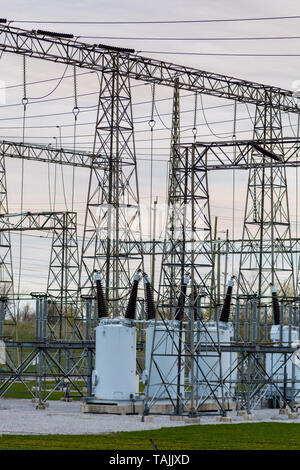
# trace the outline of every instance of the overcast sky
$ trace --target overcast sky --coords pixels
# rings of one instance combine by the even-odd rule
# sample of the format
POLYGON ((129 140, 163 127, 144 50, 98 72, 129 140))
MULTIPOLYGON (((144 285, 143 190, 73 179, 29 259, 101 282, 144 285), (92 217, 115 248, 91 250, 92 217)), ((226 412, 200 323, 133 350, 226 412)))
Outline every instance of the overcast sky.
MULTIPOLYGON (((133 48, 141 54, 210 71, 291 89, 293 81, 300 80, 300 57, 248 57, 169 54, 165 52, 197 53, 300 54, 300 39, 231 41, 201 40, 188 41, 183 38, 212 38, 279 36, 300 36, 300 19, 240 22, 188 24, 100 25, 60 24, 38 24, 37 21, 149 21, 260 17, 300 15, 299 0, 275 1, 191 0, 113 1, 90 0, 80 1, 20 1, 12 0, 1 7, 1 16, 15 22, 14 26, 30 29, 42 28, 47 30, 72 33, 82 41, 115 45, 133 48), (182 38, 175 41, 132 39, 141 37, 158 38, 182 38), (125 37, 129 39, 111 39, 115 37, 125 37), (26 20, 33 23, 21 23, 26 20)), ((57 125, 61 126, 63 147, 72 147, 74 138, 73 118, 74 95, 72 70, 60 65, 27 59, 27 79, 29 83, 42 80, 55 79, 50 82, 28 85, 29 104, 27 109, 25 141, 55 145, 59 138, 57 125), (65 73, 66 76, 56 90, 58 79, 65 73)), ((25 161, 24 200, 23 209, 33 211, 48 210, 53 206, 55 173, 57 181, 56 209, 70 208, 72 170, 50 167, 25 161), (64 181, 67 200, 65 205, 62 180, 64 181)), ((7 85, 7 104, 0 107, 0 139, 22 140, 22 58, 14 55, 2 54, 0 79, 7 85)), ((159 202, 163 204, 166 191, 167 161, 169 154, 169 134, 172 90, 158 87, 157 92, 157 108, 155 135, 155 160, 153 194, 159 196, 159 202)), ((133 89, 133 98, 142 205, 149 205, 149 157, 150 133, 147 124, 151 111, 151 91, 149 85, 133 89)), ((37 240, 36 234, 23 236, 22 293, 45 288, 51 238, 37 240)), ((98 80, 94 74, 79 75, 85 70, 78 71, 79 114, 76 144, 77 149, 91 149, 97 100, 98 80)), ((225 100, 218 100, 205 96, 203 102, 206 119, 212 124, 208 130, 202 111, 198 107, 197 118, 198 140, 216 140, 211 131, 218 135, 229 137, 232 133, 233 103, 225 100), (220 103, 228 106, 215 109, 220 103)), ((219 216, 219 231, 232 230, 232 173, 210 176, 212 216, 219 216)), ((7 159, 7 171, 9 206, 11 212, 20 212, 21 162, 7 159)), ((192 137, 194 98, 186 92, 181 92, 182 124, 182 140, 189 141, 192 137)), ((85 205, 88 173, 84 170, 76 170, 75 207, 82 225, 85 205)), ((242 224, 247 174, 243 172, 236 179, 236 233, 238 237, 242 224)), ((237 111, 237 135, 243 138, 251 135, 251 123, 246 106, 239 104, 237 111)), ((295 204, 295 174, 289 172, 291 215, 293 231, 296 223, 295 204)), ((19 263, 18 237, 13 235, 14 270, 17 275, 19 263)), ((286 135, 292 135, 292 130, 287 126, 286 135)), ((296 122, 295 116, 291 116, 292 125, 296 122)), ((254 109, 250 105, 249 111, 252 116, 254 109)))

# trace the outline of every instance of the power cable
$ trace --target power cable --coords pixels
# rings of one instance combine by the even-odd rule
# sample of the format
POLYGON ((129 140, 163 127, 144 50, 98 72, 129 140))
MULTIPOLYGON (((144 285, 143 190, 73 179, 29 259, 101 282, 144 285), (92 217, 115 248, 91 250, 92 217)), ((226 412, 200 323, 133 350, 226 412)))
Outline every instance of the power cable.
POLYGON ((37 100, 46 98, 55 92, 58 88, 62 82, 64 78, 66 73, 69 66, 70 65, 66 65, 65 69, 61 77, 58 82, 55 86, 50 92, 45 95, 37 97, 30 97, 27 99, 33 100, 37 100))
MULTIPOLYGON (((214 133, 214 132, 210 126, 210 125, 207 120, 205 112, 205 107, 204 109, 202 94, 200 94, 200 96, 201 108, 205 123, 207 127, 211 133, 213 135, 217 138, 220 138, 220 136, 214 133)), ((225 137, 231 137, 231 134, 229 134, 225 137)))
MULTIPOLYGON (((23 145, 25 142, 26 114, 27 107, 28 103, 27 92, 26 74, 27 76, 26 62, 27 58, 26 55, 23 55, 23 97, 22 101, 23 107, 23 120, 22 137, 23 145)), ((22 259, 23 239, 22 237, 23 233, 21 229, 20 234, 19 257, 19 261, 18 284, 18 292, 20 292, 21 277, 22 271, 22 259)), ((22 159, 21 166, 21 187, 20 192, 21 190, 20 212, 23 213, 24 191, 24 179, 25 163, 25 159, 22 159)), ((17 308, 19 311, 19 302, 17 308)), ((21 228, 22 226, 22 220, 21 222, 21 228)))
MULTIPOLYGON (((77 85, 76 66, 74 64, 74 106, 72 111, 74 116, 74 131, 73 152, 74 150, 73 160, 75 159, 76 143, 77 123, 77 121, 80 110, 78 106, 77 87, 77 85)), ((72 169, 72 199, 71 210, 73 213, 74 207, 74 201, 75 181, 75 166, 73 166, 72 169)))
POLYGON ((284 53, 222 53, 196 52, 192 52, 160 51, 156 51, 140 50, 139 53, 155 54, 174 55, 200 56, 214 56, 245 57, 300 57, 300 54, 294 53, 288 53, 290 54, 284 53))
POLYGON ((150 203, 149 224, 149 229, 150 237, 151 239, 152 229, 152 211, 153 189, 153 147, 154 135, 153 130, 154 132, 154 127, 156 123, 154 119, 155 99, 155 83, 151 86, 152 90, 152 94, 151 113, 151 117, 148 123, 148 124, 150 128, 150 203))
POLYGON ((295 19, 299 19, 300 15, 292 15, 288 16, 279 16, 257 17, 231 18, 204 19, 194 20, 162 20, 124 21, 70 21, 56 20, 52 21, 34 20, 11 20, 10 23, 19 23, 52 24, 89 24, 102 25, 109 24, 107 25, 116 24, 180 24, 205 23, 235 22, 262 21, 295 19))
POLYGON ((246 37, 197 37, 193 38, 189 37, 133 37, 108 36, 79 36, 79 38, 94 39, 120 40, 125 40, 162 41, 240 41, 263 40, 289 40, 300 39, 300 36, 268 36, 246 37))

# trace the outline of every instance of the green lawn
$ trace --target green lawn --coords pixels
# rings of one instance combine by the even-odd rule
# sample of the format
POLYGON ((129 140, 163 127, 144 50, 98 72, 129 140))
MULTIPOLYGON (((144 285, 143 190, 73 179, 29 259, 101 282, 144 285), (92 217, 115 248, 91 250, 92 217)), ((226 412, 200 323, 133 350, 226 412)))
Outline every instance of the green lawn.
POLYGON ((183 427, 165 428, 158 430, 116 433, 104 435, 85 435, 63 436, 59 435, 49 436, 35 436, 5 435, 0 438, 0 450, 8 449, 13 450, 23 449, 30 450, 96 450, 100 449, 115 450, 153 450, 149 438, 153 440, 159 450, 300 450, 300 424, 290 423, 242 423, 240 424, 193 425, 183 427))
MULTIPOLYGON (((14 398, 30 399, 33 398, 31 393, 28 390, 23 383, 19 382, 15 382, 9 389, 4 396, 5 399, 14 398)), ((64 397, 65 393, 61 391, 55 391, 51 393, 51 394, 48 400, 60 400, 60 398, 64 397)), ((80 400, 80 396, 78 391, 72 388, 70 392, 70 396, 75 400, 80 400)), ((54 382, 46 382, 46 389, 51 390, 54 386, 54 382)), ((31 389, 35 386, 35 381, 28 381, 27 384, 28 388, 31 389)), ((79 389, 82 389, 85 384, 82 382, 76 382, 79 389)), ((42 394, 42 399, 44 399, 48 392, 42 394)))

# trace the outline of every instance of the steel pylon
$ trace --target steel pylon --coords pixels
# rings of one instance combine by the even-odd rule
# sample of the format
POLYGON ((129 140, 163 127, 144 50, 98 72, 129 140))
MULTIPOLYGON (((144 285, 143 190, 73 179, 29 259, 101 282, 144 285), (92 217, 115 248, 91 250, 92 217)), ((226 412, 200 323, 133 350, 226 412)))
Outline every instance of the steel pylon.
POLYGON ((257 294, 259 299, 263 296, 269 295, 269 287, 271 283, 276 285, 279 295, 294 295, 295 290, 293 257, 291 248, 289 249, 291 234, 286 171, 284 165, 277 165, 276 157, 283 160, 284 154, 284 148, 283 143, 271 139, 282 139, 282 132, 281 111, 272 106, 272 88, 266 88, 265 105, 257 105, 254 126, 254 139, 265 141, 270 138, 270 141, 252 150, 252 158, 268 164, 261 167, 251 168, 249 173, 246 204, 244 217, 242 251, 240 259, 239 278, 239 292, 248 295, 257 294), (257 244, 261 245, 258 253, 255 249, 251 250, 251 246, 257 244))
POLYGON ((102 74, 97 117, 94 148, 94 157, 101 156, 101 162, 91 168, 85 221, 81 263, 81 294, 94 294, 93 279, 93 270, 99 270, 102 276, 106 299, 108 303, 110 312, 115 316, 121 315, 128 298, 132 275, 142 265, 141 228, 134 134, 132 108, 130 78, 119 73, 119 56, 115 55, 113 61, 111 74, 102 74))

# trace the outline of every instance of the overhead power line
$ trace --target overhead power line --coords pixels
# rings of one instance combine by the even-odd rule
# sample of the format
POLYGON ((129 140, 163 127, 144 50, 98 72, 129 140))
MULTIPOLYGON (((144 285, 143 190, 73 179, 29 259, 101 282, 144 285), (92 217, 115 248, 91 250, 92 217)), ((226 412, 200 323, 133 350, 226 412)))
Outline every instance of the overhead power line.
POLYGON ((191 20, 157 20, 139 21, 135 20, 129 21, 68 21, 60 20, 62 21, 26 20, 9 20, 9 23, 52 24, 103 24, 101 25, 108 24, 175 24, 198 23, 209 23, 232 22, 257 21, 284 20, 291 19, 299 19, 300 15, 291 15, 289 16, 281 16, 259 17, 232 18, 222 18, 191 20))
POLYGON ((78 36, 78 38, 90 39, 125 40, 135 40, 166 41, 239 41, 262 40, 287 40, 300 39, 300 36, 268 36, 246 37, 193 37, 195 38, 189 37, 143 37, 135 36, 137 37, 103 36, 87 36, 78 36))
POLYGON ((141 50, 140 53, 158 54, 171 55, 179 55, 202 56, 220 56, 243 57, 300 57, 300 54, 294 53, 296 54, 290 53, 292 54, 282 53, 209 53, 193 52, 159 51, 155 51, 141 50))

